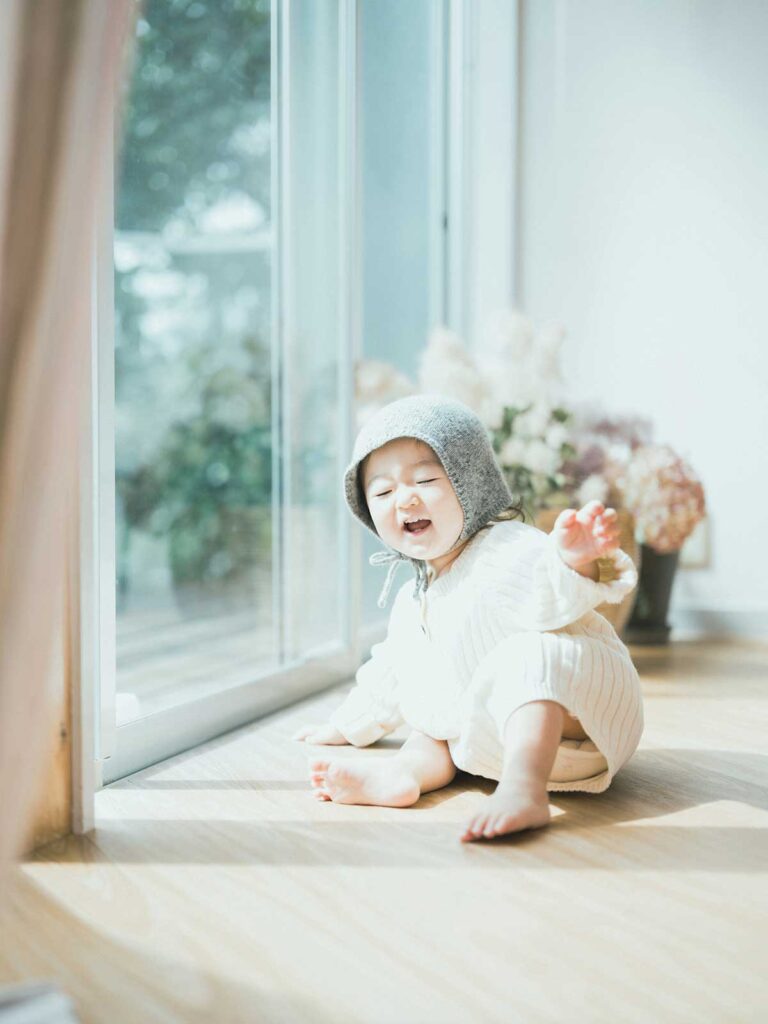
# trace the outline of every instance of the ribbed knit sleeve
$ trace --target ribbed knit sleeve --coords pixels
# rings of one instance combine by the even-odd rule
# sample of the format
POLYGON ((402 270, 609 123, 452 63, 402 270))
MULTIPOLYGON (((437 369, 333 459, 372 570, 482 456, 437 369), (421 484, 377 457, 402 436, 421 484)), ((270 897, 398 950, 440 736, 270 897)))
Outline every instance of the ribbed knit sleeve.
POLYGON ((523 524, 521 531, 499 534, 500 550, 483 552, 490 568, 491 558, 495 560, 491 570, 497 596, 503 603, 505 612, 518 628, 543 631, 557 629, 574 622, 603 602, 618 603, 637 585, 637 571, 629 555, 619 548, 606 557, 612 560, 616 578, 610 582, 598 582, 582 575, 566 564, 560 554, 554 536, 523 524))
POLYGON ((369 745, 399 726, 403 721, 399 708, 398 681, 391 658, 392 637, 389 633, 385 640, 372 646, 370 659, 361 665, 356 674, 356 684, 340 707, 332 714, 329 720, 350 743, 360 747, 369 745))

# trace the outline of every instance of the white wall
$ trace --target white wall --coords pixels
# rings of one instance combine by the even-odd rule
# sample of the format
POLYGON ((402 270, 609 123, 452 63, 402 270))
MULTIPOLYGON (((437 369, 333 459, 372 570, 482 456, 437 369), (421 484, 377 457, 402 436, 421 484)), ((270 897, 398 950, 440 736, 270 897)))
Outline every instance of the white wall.
POLYGON ((567 327, 565 365, 573 398, 602 397, 610 410, 651 416, 658 441, 668 443, 690 460, 703 479, 710 509, 711 565, 706 569, 681 569, 675 584, 671 617, 676 626, 768 633, 768 550, 762 536, 768 521, 768 217, 768 5, 762 0, 663 0, 527 0, 521 4, 520 158, 517 293, 519 305, 537 320, 556 319, 567 327))

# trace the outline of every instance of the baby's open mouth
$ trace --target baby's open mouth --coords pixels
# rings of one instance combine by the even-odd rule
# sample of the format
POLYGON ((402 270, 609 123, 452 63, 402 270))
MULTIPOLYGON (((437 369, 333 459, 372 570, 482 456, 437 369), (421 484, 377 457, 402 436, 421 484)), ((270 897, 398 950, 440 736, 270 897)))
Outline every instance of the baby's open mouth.
POLYGON ((407 523, 404 524, 404 529, 411 534, 419 534, 425 532, 431 525, 431 521, 427 519, 421 519, 416 521, 407 523))

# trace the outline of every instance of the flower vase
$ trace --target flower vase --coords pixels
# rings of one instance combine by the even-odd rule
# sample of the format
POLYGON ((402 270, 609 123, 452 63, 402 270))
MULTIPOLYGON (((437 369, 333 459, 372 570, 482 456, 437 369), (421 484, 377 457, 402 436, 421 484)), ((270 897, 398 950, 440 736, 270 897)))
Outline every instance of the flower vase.
POLYGON ((678 564, 679 552, 659 553, 649 546, 642 543, 641 548, 642 553, 636 602, 628 625, 625 638, 627 642, 635 644, 668 644, 671 627, 666 621, 676 569, 678 564))
MULTIPOLYGON (((640 573, 641 569, 640 558, 640 546, 635 538, 635 518, 627 509, 619 508, 617 512, 617 524, 619 528, 619 546, 631 559, 640 573)), ((632 612, 638 588, 634 588, 621 602, 613 604, 604 601, 594 609, 610 622, 617 634, 621 637, 632 612)), ((564 509, 559 508, 544 508, 537 511, 534 520, 534 525, 545 532, 550 533, 557 518, 564 509)))

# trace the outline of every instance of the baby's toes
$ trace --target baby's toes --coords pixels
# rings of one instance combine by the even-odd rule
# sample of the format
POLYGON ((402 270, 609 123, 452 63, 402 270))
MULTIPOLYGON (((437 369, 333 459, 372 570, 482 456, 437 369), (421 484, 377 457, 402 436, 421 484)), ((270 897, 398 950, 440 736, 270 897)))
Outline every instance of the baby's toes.
POLYGON ((474 816, 465 828, 465 831, 461 838, 463 842, 480 837, 487 823, 487 815, 483 814, 479 814, 474 816))
POLYGON ((319 801, 328 801, 333 799, 327 789, 328 779, 328 771, 331 766, 331 762, 327 760, 315 759, 309 762, 310 774, 310 779, 314 797, 319 801))
POLYGON ((506 816, 497 816, 489 817, 482 833, 485 838, 490 838, 499 833, 502 827, 503 819, 506 816))
POLYGON ((315 789, 324 787, 327 781, 327 770, 329 762, 325 761, 315 760, 309 763, 310 784, 315 789))

